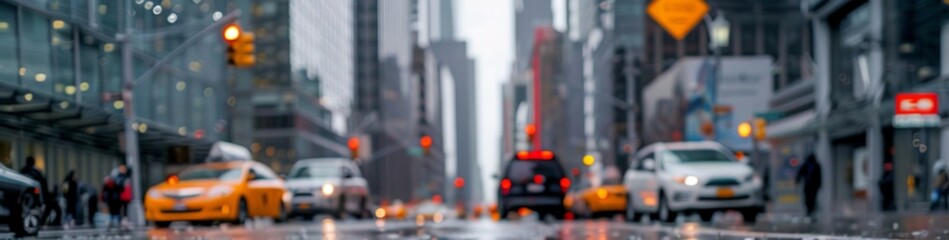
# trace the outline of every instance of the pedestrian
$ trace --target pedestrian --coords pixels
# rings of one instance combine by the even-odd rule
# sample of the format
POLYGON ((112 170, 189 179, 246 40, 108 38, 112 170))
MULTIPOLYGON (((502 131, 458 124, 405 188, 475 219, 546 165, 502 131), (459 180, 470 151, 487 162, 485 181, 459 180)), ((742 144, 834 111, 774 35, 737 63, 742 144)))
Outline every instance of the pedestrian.
POLYGON ((822 184, 821 167, 817 161, 815 156, 811 153, 806 159, 803 165, 800 167, 796 177, 796 183, 803 186, 804 203, 805 205, 807 216, 812 218, 817 206, 817 194, 822 184))
POLYGON ((882 197, 882 202, 881 203, 883 211, 891 211, 895 209, 894 192, 895 183, 894 182, 895 179, 893 169, 893 163, 884 163, 884 170, 883 174, 878 182, 878 186, 882 197))
POLYGON ((930 210, 934 211, 947 208, 947 192, 949 192, 949 175, 947 175, 946 169, 939 169, 937 174, 931 199, 931 205, 930 210))
POLYGON ((44 196, 47 195, 48 187, 46 179, 41 171, 36 168, 36 162, 34 156, 27 156, 25 165, 20 171, 21 174, 30 178, 39 183, 40 191, 44 196))
POLYGON ((21 174, 39 183, 41 197, 44 199, 44 210, 41 222, 47 222, 49 216, 54 216, 54 220, 53 223, 58 223, 61 219, 60 214, 61 210, 55 197, 55 194, 52 194, 48 191, 50 190, 45 177, 41 171, 36 166, 36 159, 32 156, 27 156, 25 160, 26 162, 24 167, 20 171, 21 174))
POLYGON ((62 185, 62 189, 66 205, 66 211, 64 220, 68 223, 73 221, 79 216, 80 194, 81 189, 79 188, 79 184, 76 178, 76 174, 74 170, 70 170, 64 179, 62 185))
POLYGON ((131 184, 129 180, 130 178, 128 167, 123 163, 113 170, 112 174, 105 179, 105 183, 103 189, 103 199, 109 207, 110 221, 110 226, 114 227, 118 227, 122 222, 123 217, 127 214, 127 206, 131 199, 131 184))

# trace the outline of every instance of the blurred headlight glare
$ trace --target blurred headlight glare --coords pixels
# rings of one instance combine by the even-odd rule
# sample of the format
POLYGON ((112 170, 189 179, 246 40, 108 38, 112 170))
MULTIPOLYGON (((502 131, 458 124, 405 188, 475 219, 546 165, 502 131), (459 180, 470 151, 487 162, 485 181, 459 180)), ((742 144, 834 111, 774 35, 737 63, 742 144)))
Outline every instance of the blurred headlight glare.
POLYGON ((684 185, 690 186, 694 186, 698 184, 698 178, 694 176, 685 176, 681 177, 676 177, 675 180, 677 182, 684 185))
POLYGON ((321 189, 322 194, 326 196, 332 195, 334 191, 334 186, 330 184, 324 184, 321 189))
POLYGON ((147 194, 149 197, 154 198, 161 198, 162 196, 162 194, 157 190, 149 190, 147 194))

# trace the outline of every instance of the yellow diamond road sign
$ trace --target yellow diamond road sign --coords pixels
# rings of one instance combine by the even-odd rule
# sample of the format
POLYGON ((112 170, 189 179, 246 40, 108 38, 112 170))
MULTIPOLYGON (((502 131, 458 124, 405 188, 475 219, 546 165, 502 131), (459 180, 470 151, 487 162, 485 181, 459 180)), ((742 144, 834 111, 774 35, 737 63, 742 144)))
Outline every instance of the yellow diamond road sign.
POLYGON ((682 40, 692 29, 700 21, 701 21, 708 10, 708 6, 704 0, 654 0, 647 9, 648 14, 671 35, 678 40, 682 40))

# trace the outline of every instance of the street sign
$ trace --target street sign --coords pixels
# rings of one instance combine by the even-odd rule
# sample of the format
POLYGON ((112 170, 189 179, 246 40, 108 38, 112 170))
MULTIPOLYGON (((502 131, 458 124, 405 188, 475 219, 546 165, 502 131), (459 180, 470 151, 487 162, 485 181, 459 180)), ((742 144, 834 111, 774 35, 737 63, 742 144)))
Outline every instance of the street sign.
POLYGON ((894 127, 901 128, 911 128, 936 127, 940 125, 941 120, 939 114, 938 95, 935 93, 898 93, 895 99, 895 113, 893 121, 894 127))
POLYGON ((703 19, 708 10, 708 6, 704 0, 654 0, 647 9, 648 14, 672 36, 678 40, 682 40, 694 27, 697 23, 703 19))

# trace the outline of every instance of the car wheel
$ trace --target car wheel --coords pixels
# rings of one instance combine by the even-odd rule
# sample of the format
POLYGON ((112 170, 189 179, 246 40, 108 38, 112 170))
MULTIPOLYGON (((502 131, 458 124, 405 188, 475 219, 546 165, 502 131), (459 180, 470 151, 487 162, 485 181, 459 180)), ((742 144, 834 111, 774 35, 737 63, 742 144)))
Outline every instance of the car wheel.
POLYGON ((343 218, 346 213, 346 196, 344 195, 340 195, 338 203, 338 207, 336 212, 333 217, 339 220, 343 218))
POLYGON ((38 203, 38 198, 32 194, 27 193, 23 193, 19 201, 20 205, 19 212, 20 219, 17 219, 11 226, 17 237, 32 236, 36 236, 40 228, 41 228, 42 212, 38 203))
POLYGON ((758 217, 761 211, 760 209, 756 208, 752 209, 750 209, 742 210, 741 212, 743 219, 744 222, 748 224, 753 224, 757 221, 757 217, 758 217))
POLYGON ((635 199, 631 194, 627 194, 626 200, 625 219, 629 222, 639 222, 642 216, 642 214, 636 212, 634 206, 633 199, 635 199))
POLYGON ((237 215, 235 221, 236 224, 242 224, 246 223, 248 218, 249 218, 249 213, 248 213, 246 201, 242 198, 239 202, 237 210, 237 215))
POLYGON ((358 219, 363 219, 370 218, 371 214, 370 212, 369 214, 368 203, 366 197, 361 197, 360 200, 359 205, 359 209, 357 215, 356 215, 358 219))
POLYGON ((669 223, 675 222, 677 214, 674 210, 673 212, 669 207, 668 201, 664 195, 664 194, 660 192, 660 201, 658 217, 660 221, 661 221, 669 223))
POLYGON ((288 212, 286 207, 282 201, 279 205, 279 211, 278 215, 274 220, 274 221, 279 223, 286 222, 288 218, 288 212))
POLYGON ((698 213, 702 222, 711 222, 714 216, 715 211, 700 211, 698 213))
POLYGON ((156 221, 154 223, 157 228, 168 228, 171 224, 173 222, 165 221, 156 221))

